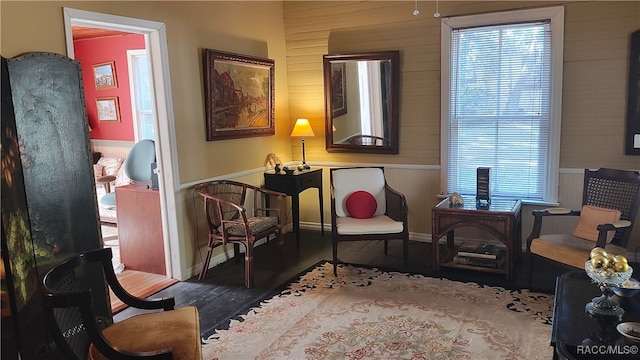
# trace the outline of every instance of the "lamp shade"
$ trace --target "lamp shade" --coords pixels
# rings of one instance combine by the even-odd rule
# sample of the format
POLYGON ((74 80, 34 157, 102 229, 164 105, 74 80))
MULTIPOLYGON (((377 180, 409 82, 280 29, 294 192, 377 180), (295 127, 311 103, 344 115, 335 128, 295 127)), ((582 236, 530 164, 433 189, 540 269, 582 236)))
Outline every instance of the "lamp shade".
POLYGON ((297 119, 291 134, 291 137, 314 137, 315 135, 312 129, 308 120, 309 119, 304 119, 300 118, 302 119, 297 119))

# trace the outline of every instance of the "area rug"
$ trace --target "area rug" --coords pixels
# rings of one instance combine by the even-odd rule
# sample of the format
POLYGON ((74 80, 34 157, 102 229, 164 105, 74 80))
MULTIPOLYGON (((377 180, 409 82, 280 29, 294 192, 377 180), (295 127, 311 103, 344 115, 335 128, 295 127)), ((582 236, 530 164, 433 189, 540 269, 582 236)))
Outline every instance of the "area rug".
POLYGON ((239 320, 232 320, 227 330, 218 330, 204 341, 203 358, 207 360, 240 359, 517 359, 549 359, 553 356, 550 341, 553 295, 537 293, 526 290, 510 290, 442 279, 346 265, 341 265, 335 278, 331 263, 324 263, 305 274, 286 290, 251 310, 239 320))

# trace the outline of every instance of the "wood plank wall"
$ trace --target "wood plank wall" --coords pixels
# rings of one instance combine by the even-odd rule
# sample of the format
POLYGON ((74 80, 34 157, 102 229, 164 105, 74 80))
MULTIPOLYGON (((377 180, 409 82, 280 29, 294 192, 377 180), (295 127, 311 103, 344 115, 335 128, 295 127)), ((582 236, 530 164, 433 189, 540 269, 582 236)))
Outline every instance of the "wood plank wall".
MULTIPOLYGON (((283 1, 290 112, 290 119, 309 118, 316 136, 306 139, 306 157, 313 167, 324 167, 324 193, 325 221, 330 218, 329 186, 328 169, 333 166, 384 164, 390 186, 404 193, 408 198, 411 239, 430 241, 431 223, 431 209, 437 202, 440 191, 440 20, 433 17, 435 1, 419 1, 420 16, 413 16, 414 1, 283 1), (326 152, 324 136, 324 93, 322 73, 322 55, 332 53, 350 53, 399 49, 401 74, 400 105, 400 153, 395 155, 338 154, 326 152)), ((578 209, 581 202, 582 172, 584 168, 612 167, 640 170, 640 157, 624 156, 622 148, 625 118, 629 34, 640 28, 640 2, 619 1, 440 1, 441 17, 549 6, 565 5, 565 31, 564 76, 561 151, 561 170, 559 186, 560 206, 578 209)), ((317 195, 313 189, 301 194, 301 227, 319 228, 317 195)), ((572 230, 576 223, 568 221, 552 221, 544 225, 543 233, 567 232, 572 230)), ((228 176, 257 185, 263 184, 262 169, 254 169, 254 173, 228 176)), ((532 226, 531 210, 541 207, 525 205, 523 209, 523 238, 527 238, 532 226)), ((640 226, 636 226, 628 248, 632 250, 640 245, 640 226)), ((302 159, 300 142, 292 141, 293 159, 302 159)), ((189 212, 193 210, 192 198, 186 194, 184 207, 189 212)), ((201 232, 198 244, 203 245, 201 232)), ((199 266, 194 254, 195 269, 199 266)))
MULTIPOLYGON (((419 1, 420 16, 413 16, 414 1, 284 1, 289 97, 291 118, 308 117, 317 136, 307 140, 306 153, 307 161, 329 167, 333 164, 355 163, 389 164, 390 183, 408 196, 410 208, 410 230, 416 238, 428 238, 431 230, 430 209, 440 191, 439 165, 440 158, 440 20, 433 17, 435 1, 419 1), (324 92, 322 74, 322 54, 355 52, 399 50, 401 75, 400 104, 400 155, 337 154, 326 152, 324 141, 324 92)), ((564 77, 561 149, 560 206, 577 207, 581 202, 582 168, 608 167, 640 170, 640 158, 623 155, 623 137, 626 118, 626 97, 629 35, 640 27, 640 2, 558 1, 440 1, 441 17, 549 6, 565 5, 565 32, 564 77)), ((301 210, 301 219, 313 224, 317 216, 313 195, 309 195, 309 207, 301 210)), ((527 236, 531 228, 531 210, 538 207, 525 206, 523 210, 523 236, 527 236)), ((575 226, 566 222, 545 226, 544 232, 564 231, 575 226)), ((293 141, 293 159, 301 158, 301 145, 293 141)), ((640 246, 640 239, 629 246, 640 246)))

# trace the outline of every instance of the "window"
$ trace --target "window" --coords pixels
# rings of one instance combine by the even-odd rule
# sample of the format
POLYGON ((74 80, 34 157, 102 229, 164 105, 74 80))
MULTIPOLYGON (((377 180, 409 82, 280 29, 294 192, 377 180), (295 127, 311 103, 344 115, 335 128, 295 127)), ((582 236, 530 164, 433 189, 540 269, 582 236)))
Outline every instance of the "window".
POLYGON ((155 117, 153 109, 153 103, 151 91, 151 85, 148 55, 145 49, 139 50, 127 50, 131 89, 133 120, 134 118, 134 136, 136 142, 145 139, 155 140, 155 134, 154 125, 155 117))
POLYGON ((557 198, 562 80, 563 7, 546 8, 442 19, 442 132, 441 146, 444 193, 457 192, 464 194, 476 194, 476 168, 491 167, 490 189, 492 196, 517 197, 529 202, 556 203, 557 198))

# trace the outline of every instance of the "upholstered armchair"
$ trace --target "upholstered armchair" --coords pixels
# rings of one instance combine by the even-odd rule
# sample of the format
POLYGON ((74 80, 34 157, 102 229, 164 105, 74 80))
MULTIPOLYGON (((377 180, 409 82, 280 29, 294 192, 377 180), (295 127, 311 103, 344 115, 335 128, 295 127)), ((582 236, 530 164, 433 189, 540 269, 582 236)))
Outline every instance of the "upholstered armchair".
POLYGON ((408 246, 409 242, 408 227, 408 208, 405 196, 392 188, 387 184, 384 173, 384 167, 360 167, 358 168, 338 168, 330 169, 332 237, 334 274, 337 274, 338 252, 338 243, 350 241, 384 240, 384 254, 388 255, 388 241, 394 239, 401 240, 403 244, 403 254, 404 266, 408 266, 408 246))
POLYGON ((149 300, 135 297, 128 293, 119 283, 112 267, 112 253, 110 247, 78 254, 56 265, 44 275, 41 283, 42 297, 49 326, 57 347, 66 359, 161 359, 188 360, 201 359, 201 340, 198 310, 193 306, 174 309, 174 298, 149 300), (114 323, 98 315, 94 309, 92 294, 102 287, 104 292, 105 283, 87 281, 86 274, 94 271, 100 268, 110 288, 119 299, 130 306, 147 311, 114 323))
POLYGON ((585 261, 589 259, 590 251, 595 247, 602 247, 609 253, 616 255, 626 255, 626 248, 640 204, 640 172, 602 168, 598 170, 585 169, 584 176, 582 207, 579 211, 563 208, 552 208, 533 211, 534 221, 532 231, 527 240, 527 250, 531 257, 529 278, 531 279, 535 262, 547 260, 560 264, 567 268, 576 268, 583 269, 585 261), (578 223, 574 230, 571 234, 541 234, 544 217, 579 217, 578 223))

